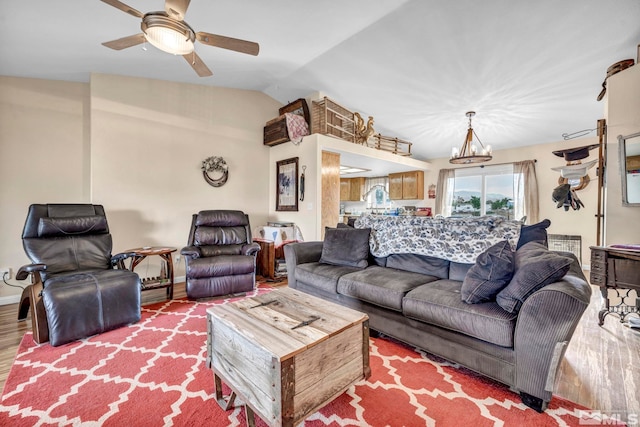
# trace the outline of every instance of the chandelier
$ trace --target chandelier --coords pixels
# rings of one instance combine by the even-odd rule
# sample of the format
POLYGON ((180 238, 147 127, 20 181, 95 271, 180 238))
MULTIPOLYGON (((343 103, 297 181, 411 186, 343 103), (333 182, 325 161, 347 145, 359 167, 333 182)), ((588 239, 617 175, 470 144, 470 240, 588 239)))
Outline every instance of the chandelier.
POLYGON ((490 145, 484 146, 482 142, 480 141, 472 127, 472 117, 476 114, 474 111, 470 111, 465 114, 469 119, 469 125, 466 138, 460 150, 455 147, 452 149, 452 153, 449 161, 453 164, 460 164, 479 163, 488 161, 492 159, 491 155, 492 151, 490 145), (478 148, 473 142, 473 138, 474 134, 481 148, 481 152, 478 152, 478 148))

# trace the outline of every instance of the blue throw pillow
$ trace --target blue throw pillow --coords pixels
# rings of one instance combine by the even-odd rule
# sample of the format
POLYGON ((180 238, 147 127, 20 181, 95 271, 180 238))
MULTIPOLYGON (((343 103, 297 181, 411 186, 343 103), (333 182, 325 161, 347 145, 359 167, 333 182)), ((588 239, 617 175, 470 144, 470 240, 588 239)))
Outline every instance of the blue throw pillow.
POLYGON ((503 290, 499 292, 496 298, 497 303, 506 311, 512 313, 517 313, 526 299, 537 290, 562 278, 568 271, 573 260, 570 258, 549 250, 541 243, 532 241, 524 245, 515 252, 515 270, 513 278, 503 290))
POLYGON ((468 271, 464 278, 461 290, 461 297, 464 302, 471 304, 494 300, 496 296, 511 280, 514 273, 514 253, 508 241, 505 240, 494 245, 478 256, 475 263, 468 271))
POLYGON ((368 266, 370 228, 359 229, 353 228, 326 228, 321 257, 318 262, 328 264, 364 268, 368 266))

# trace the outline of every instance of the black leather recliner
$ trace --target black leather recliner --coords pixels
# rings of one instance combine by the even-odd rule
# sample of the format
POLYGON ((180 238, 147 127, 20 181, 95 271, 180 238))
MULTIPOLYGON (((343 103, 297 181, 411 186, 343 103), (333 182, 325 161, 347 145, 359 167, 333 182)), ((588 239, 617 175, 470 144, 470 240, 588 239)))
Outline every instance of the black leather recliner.
POLYGON ((256 267, 256 254, 260 250, 260 246, 252 241, 249 218, 244 212, 235 210, 205 210, 193 215, 192 223, 187 245, 180 252, 185 257, 186 269, 186 291, 188 298, 194 299, 244 293, 255 289, 256 267))
POLYGON ((29 209, 22 236, 24 250, 33 264, 21 267, 15 277, 22 281, 31 275, 31 283, 23 292, 19 309, 19 319, 25 319, 30 308, 34 341, 38 343, 49 341, 51 345, 56 346, 140 321, 140 299, 141 283, 137 274, 126 269, 113 269, 117 266, 124 267, 123 260, 134 254, 121 254, 111 257, 112 241, 103 206, 88 204, 32 204, 29 209))

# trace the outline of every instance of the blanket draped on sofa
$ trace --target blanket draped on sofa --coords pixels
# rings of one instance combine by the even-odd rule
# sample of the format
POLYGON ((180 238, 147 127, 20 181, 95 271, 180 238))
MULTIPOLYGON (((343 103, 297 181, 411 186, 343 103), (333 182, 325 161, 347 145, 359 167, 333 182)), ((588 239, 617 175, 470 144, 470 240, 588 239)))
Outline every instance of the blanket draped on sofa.
POLYGON ((517 220, 509 220, 502 217, 494 216, 459 218, 435 218, 415 216, 385 216, 364 214, 355 221, 354 228, 370 228, 370 253, 377 257, 384 257, 392 254, 407 253, 420 254, 442 258, 461 263, 474 263, 477 257, 489 247, 501 241, 508 240, 514 250, 519 239, 522 222, 517 220))

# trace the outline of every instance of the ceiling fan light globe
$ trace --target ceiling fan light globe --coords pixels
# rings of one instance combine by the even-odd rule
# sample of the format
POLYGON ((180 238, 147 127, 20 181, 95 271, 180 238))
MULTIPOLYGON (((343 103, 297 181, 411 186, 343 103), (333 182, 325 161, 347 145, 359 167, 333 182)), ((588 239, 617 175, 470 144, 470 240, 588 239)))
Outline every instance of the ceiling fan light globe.
POLYGON ((173 29, 160 26, 154 26, 146 28, 145 35, 150 44, 163 51, 177 55, 183 55, 191 53, 194 51, 194 45, 193 41, 182 33, 173 29))

